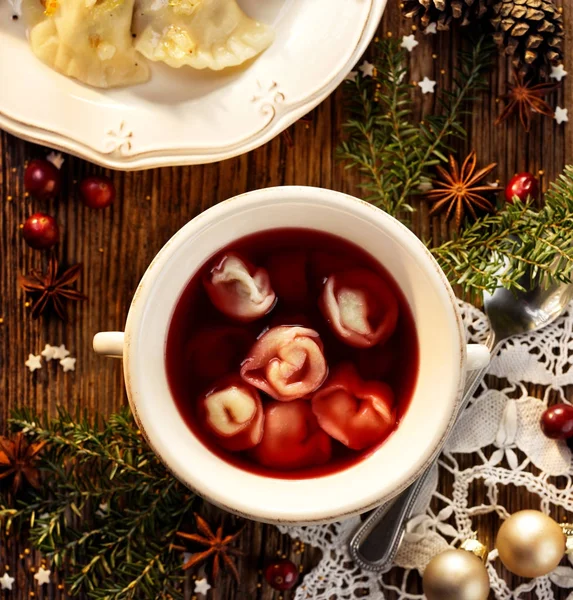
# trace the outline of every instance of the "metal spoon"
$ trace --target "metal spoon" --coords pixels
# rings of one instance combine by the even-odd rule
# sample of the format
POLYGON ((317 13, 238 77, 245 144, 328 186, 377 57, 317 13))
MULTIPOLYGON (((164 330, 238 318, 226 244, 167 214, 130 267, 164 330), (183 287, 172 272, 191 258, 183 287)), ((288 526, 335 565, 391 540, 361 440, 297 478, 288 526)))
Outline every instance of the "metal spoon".
MULTIPOLYGON (((491 326, 491 331, 488 339, 485 343, 490 348, 492 356, 499 350, 502 342, 515 335, 539 330, 556 320, 565 310, 573 297, 573 284, 557 284, 544 289, 538 287, 528 292, 515 293, 499 287, 492 295, 488 294, 484 295, 484 307, 491 326)), ((415 503, 433 465, 443 448, 439 448, 424 474, 395 498, 378 507, 361 525, 350 542, 350 552, 357 564, 368 570, 384 572, 391 568, 403 536, 405 525, 412 515, 415 503)), ((468 404, 488 368, 479 371, 471 372, 466 383, 463 397, 457 409, 456 421, 468 404)), ((531 282, 527 277, 521 284, 527 289, 531 282)))

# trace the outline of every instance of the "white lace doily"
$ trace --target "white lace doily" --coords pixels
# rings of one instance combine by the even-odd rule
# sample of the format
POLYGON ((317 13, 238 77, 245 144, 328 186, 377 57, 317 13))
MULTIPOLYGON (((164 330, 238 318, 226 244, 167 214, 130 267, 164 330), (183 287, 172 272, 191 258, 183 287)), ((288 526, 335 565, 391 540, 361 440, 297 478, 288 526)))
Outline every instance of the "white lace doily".
MULTIPOLYGON (((408 590, 408 579, 412 570, 422 573, 431 558, 451 545, 455 546, 469 537, 474 529, 473 520, 480 515, 495 512, 503 519, 510 514, 500 501, 500 489, 509 485, 525 489, 539 499, 538 509, 551 515, 557 506, 573 513, 573 463, 571 453, 564 442, 549 440, 540 432, 539 421, 550 394, 566 403, 565 386, 573 384, 573 303, 567 313, 552 325, 537 333, 519 336, 507 342, 493 360, 488 372, 505 382, 504 390, 491 389, 483 382, 458 424, 418 500, 415 515, 408 524, 405 536, 396 559, 396 566, 404 568, 401 586, 386 582, 387 576, 360 570, 353 562, 348 551, 348 541, 360 522, 359 518, 324 526, 280 528, 284 532, 322 550, 322 560, 297 589, 295 600, 354 600, 359 596, 373 600, 386 600, 391 589, 392 598, 414 600, 424 597, 408 590), (485 487, 487 500, 479 506, 472 506, 470 500, 474 485, 485 487), (439 474, 446 470, 454 483, 448 496, 439 487, 439 474), (545 392, 543 400, 527 394, 525 383, 543 385, 545 392), (465 468, 460 465, 460 457, 473 454, 473 466, 465 468)), ((551 575, 532 580, 513 589, 500 577, 496 550, 492 550, 487 560, 493 594, 497 600, 518 600, 528 593, 529 597, 547 600, 565 596, 565 589, 573 589, 573 567, 560 565, 551 575)), ((483 341, 487 334, 488 324, 486 316, 471 305, 459 302, 470 341, 483 341)), ((566 599, 573 600, 573 590, 566 599)))

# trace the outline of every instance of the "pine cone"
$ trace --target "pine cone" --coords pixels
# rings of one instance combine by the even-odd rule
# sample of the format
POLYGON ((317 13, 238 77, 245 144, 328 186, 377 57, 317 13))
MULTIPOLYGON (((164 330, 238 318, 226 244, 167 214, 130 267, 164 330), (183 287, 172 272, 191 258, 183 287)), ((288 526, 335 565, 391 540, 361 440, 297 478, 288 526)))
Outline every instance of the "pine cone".
POLYGON ((426 28, 430 22, 435 22, 439 30, 448 30, 452 20, 459 20, 463 26, 468 25, 483 17, 487 14, 489 7, 493 4, 494 0, 404 0, 402 5, 404 16, 413 18, 426 28))
POLYGON ((548 75, 550 65, 562 60, 562 46, 564 35, 562 13, 553 0, 496 0, 493 9, 492 25, 495 31, 494 38, 498 45, 504 47, 506 54, 512 56, 512 61, 515 67, 523 74, 530 70, 536 70, 542 75, 548 75))

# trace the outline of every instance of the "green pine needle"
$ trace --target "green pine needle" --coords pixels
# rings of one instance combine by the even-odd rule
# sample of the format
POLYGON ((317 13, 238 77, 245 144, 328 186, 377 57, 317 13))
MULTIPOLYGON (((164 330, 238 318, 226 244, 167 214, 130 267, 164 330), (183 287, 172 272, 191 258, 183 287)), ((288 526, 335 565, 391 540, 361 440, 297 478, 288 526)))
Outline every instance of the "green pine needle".
POLYGON ((451 282, 461 285, 465 292, 492 292, 500 286, 510 289, 523 289, 519 281, 526 273, 544 285, 560 282, 569 283, 573 272, 573 245, 570 240, 573 229, 573 166, 567 166, 562 174, 545 195, 544 206, 538 211, 529 203, 523 203, 516 198, 496 214, 486 216, 467 226, 455 238, 430 249, 451 282))
POLYGON ((410 196, 420 193, 418 188, 423 181, 431 176, 431 168, 445 160, 449 148, 446 143, 450 136, 465 137, 466 133, 460 121, 465 103, 472 99, 474 94, 485 87, 484 75, 492 60, 493 46, 483 36, 472 47, 471 53, 460 53, 460 65, 456 71, 454 89, 450 91, 441 90, 437 97, 443 114, 426 117, 423 122, 416 122, 413 117, 412 86, 407 77, 407 53, 394 38, 383 39, 373 45, 375 73, 371 78, 357 74, 355 81, 348 84, 350 90, 347 103, 349 117, 344 126, 345 138, 338 150, 338 155, 346 164, 347 168, 357 168, 367 179, 361 186, 367 194, 365 199, 394 216, 414 209, 408 202, 410 196))
MULTIPOLYGON (((484 36, 472 44, 470 52, 462 53, 451 90, 440 90, 437 98, 440 114, 425 116, 420 123, 413 116, 412 86, 408 81, 406 52, 393 37, 373 44, 375 72, 373 77, 357 76, 355 82, 348 84, 348 120, 344 126, 346 136, 338 150, 338 155, 346 164, 346 168, 355 168, 363 175, 366 200, 410 225, 413 208, 409 202, 413 196, 420 194, 420 185, 434 179, 434 166, 447 160, 449 137, 465 138, 466 134, 460 119, 467 111, 467 103, 473 99, 476 93, 485 88, 484 74, 489 67, 494 50, 484 36)), ((523 289, 520 281, 526 274, 544 285, 557 282, 570 282, 573 270, 573 246, 569 240, 573 226, 573 167, 568 167, 546 194, 544 207, 538 211, 530 204, 516 200, 494 215, 487 215, 468 225, 453 239, 430 249, 451 282, 475 298, 500 286, 510 289, 523 289)))
POLYGON ((191 516, 195 496, 168 472, 143 439, 128 410, 124 409, 105 420, 88 418, 86 414, 72 415, 62 410, 56 419, 43 418, 27 410, 14 412, 11 424, 15 429, 24 431, 30 441, 48 441, 37 462, 42 476, 42 488, 32 492, 14 508, 6 497, 1 498, 0 516, 5 529, 27 530, 32 544, 51 560, 52 565, 66 574, 69 592, 73 595, 82 593, 95 600, 147 600, 183 598, 182 588, 184 577, 181 552, 172 549, 176 533, 191 516))

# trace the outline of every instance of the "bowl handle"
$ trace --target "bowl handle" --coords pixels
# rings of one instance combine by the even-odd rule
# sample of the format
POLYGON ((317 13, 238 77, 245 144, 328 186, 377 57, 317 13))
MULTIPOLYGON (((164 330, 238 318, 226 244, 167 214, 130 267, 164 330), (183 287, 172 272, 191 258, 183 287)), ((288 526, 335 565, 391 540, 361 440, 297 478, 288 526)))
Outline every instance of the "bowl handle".
POLYGON ((481 369, 485 367, 489 364, 491 356, 489 348, 487 346, 480 344, 467 344, 467 358, 466 367, 468 371, 471 371, 481 369))
POLYGON ((122 358, 123 354, 124 338, 124 332, 100 332, 95 335, 93 339, 93 348, 96 353, 110 357, 118 358, 122 358))

